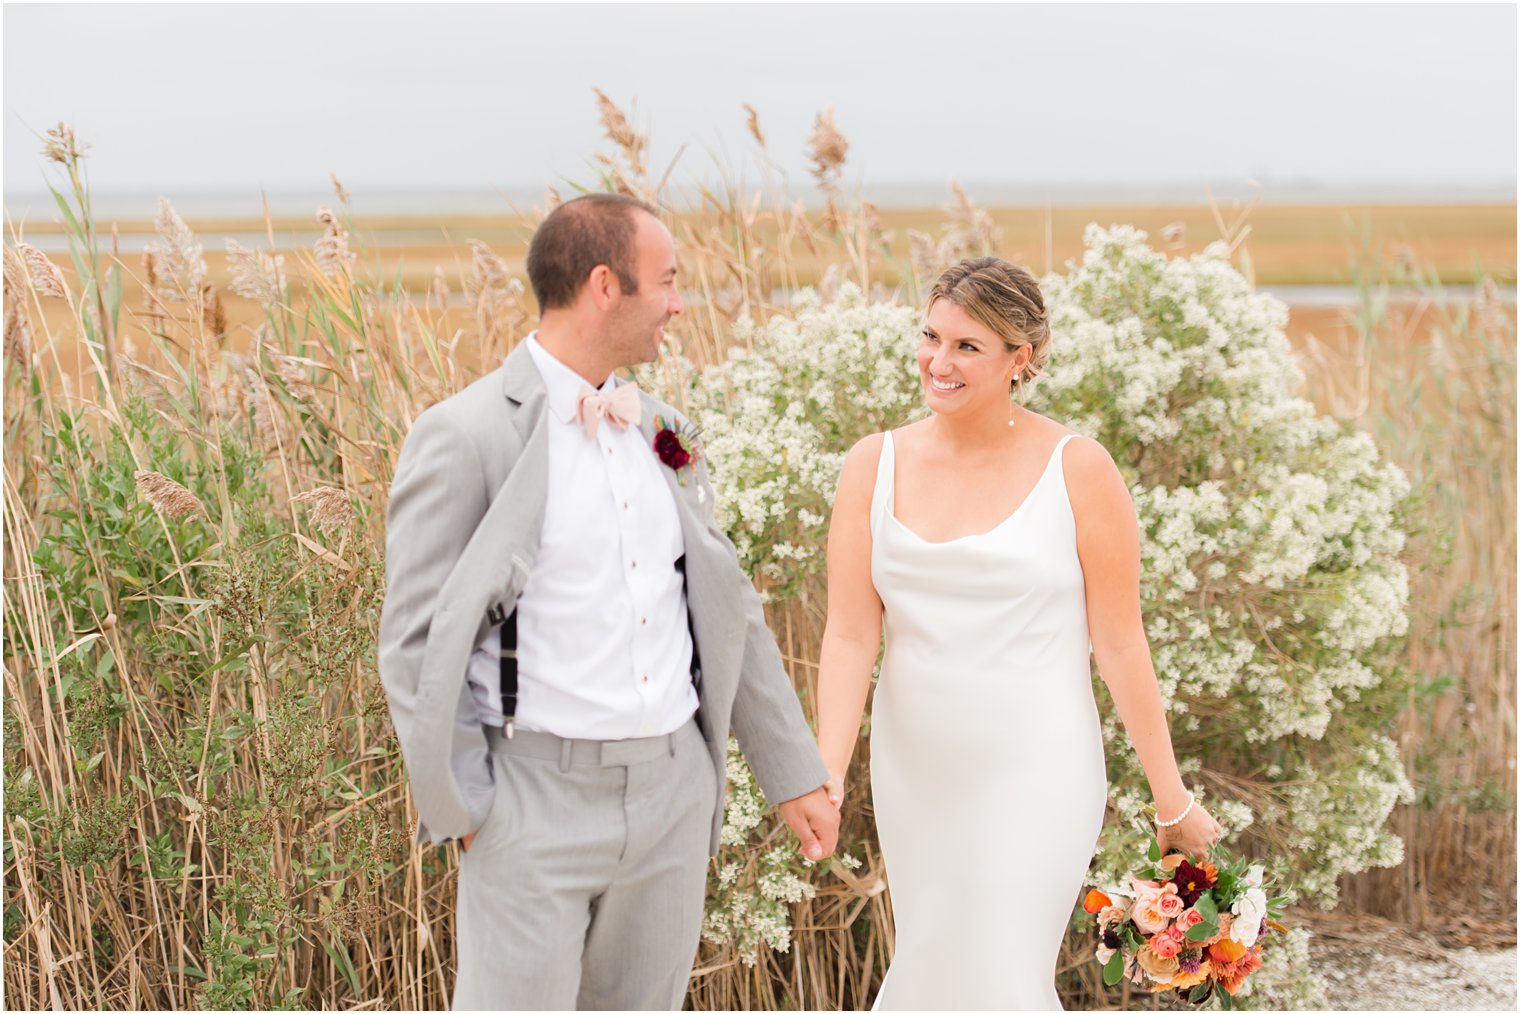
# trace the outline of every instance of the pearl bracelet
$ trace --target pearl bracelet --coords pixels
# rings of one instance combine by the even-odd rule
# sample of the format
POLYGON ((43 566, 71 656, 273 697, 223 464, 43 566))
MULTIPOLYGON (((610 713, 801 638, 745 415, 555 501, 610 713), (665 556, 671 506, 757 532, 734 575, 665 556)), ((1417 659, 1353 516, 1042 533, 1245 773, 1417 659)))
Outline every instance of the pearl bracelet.
POLYGON ((1189 801, 1186 807, 1179 816, 1171 820, 1167 821, 1158 820, 1155 822, 1157 827, 1166 828, 1174 826, 1186 818, 1191 811, 1195 803, 1195 798, 1191 792, 1189 792, 1189 801))

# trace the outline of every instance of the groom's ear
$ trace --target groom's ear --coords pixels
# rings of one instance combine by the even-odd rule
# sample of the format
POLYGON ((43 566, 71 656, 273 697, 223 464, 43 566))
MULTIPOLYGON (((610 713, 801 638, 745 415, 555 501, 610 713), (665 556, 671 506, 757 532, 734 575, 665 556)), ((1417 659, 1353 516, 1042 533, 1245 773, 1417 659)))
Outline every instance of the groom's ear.
POLYGON ((589 274, 583 290, 583 298, 590 298, 597 309, 605 312, 617 296, 621 294, 621 288, 615 272, 605 264, 597 264, 589 274))

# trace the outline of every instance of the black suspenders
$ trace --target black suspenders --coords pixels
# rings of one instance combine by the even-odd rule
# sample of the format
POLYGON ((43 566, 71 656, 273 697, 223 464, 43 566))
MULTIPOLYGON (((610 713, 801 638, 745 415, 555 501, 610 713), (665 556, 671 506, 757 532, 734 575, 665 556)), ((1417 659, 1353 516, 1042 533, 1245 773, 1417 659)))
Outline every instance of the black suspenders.
MULTIPOLYGON (((518 694, 517 620, 515 610, 509 613, 499 604, 492 604, 487 613, 488 622, 498 625, 500 636, 499 659, 501 704, 504 723, 503 731, 506 739, 512 739, 515 731, 515 716, 518 694)), ((695 634, 692 630, 692 655, 691 676, 693 684, 700 696, 702 688, 702 680, 700 664, 697 654, 695 634)), ((676 561, 676 569, 684 575, 685 567, 685 554, 676 561)), ((688 611, 688 625, 690 629, 691 619, 688 611)))
POLYGON ((507 739, 513 738, 518 691, 517 626, 515 611, 508 613, 499 605, 492 605, 488 613, 488 620, 498 625, 500 634, 500 647, 499 651, 501 704, 504 722, 504 733, 507 739))

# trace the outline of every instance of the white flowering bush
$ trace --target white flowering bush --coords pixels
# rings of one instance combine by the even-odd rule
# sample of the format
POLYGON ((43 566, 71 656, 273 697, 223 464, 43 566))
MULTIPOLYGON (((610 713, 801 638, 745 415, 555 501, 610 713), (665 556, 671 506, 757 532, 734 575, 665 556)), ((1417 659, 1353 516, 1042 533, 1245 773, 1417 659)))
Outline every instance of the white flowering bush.
MULTIPOLYGON (((1253 289, 1219 248, 1175 260, 1148 249, 1143 232, 1118 227, 1089 230, 1084 259, 1043 282, 1054 338, 1050 366, 1030 406, 1105 444, 1130 485, 1142 532, 1142 604, 1157 674, 1184 774, 1196 787, 1229 786, 1208 805, 1244 847, 1258 851, 1305 897, 1330 908, 1341 875, 1402 860, 1402 844, 1384 825, 1395 803, 1413 797, 1389 730, 1404 684, 1396 653, 1407 626, 1408 582, 1401 561, 1409 484, 1365 436, 1319 415, 1295 391, 1301 380, 1284 333, 1286 307, 1253 289)), ((805 291, 789 317, 739 327, 731 357, 691 376, 684 400, 703 427, 720 516, 746 568, 773 599, 824 597, 823 553, 829 508, 844 454, 860 436, 904 424, 922 404, 914 358, 921 309, 870 301, 847 284, 830 304, 805 291)), ((706 933, 742 946, 786 944, 784 901, 807 896, 804 889, 768 872, 775 854, 755 841, 762 805, 741 757, 732 754, 727 854, 714 874, 706 933)), ((1107 707, 1104 723, 1114 814, 1099 845, 1094 881, 1114 880, 1142 846, 1149 787, 1114 709, 1107 707)), ((1261 988, 1273 1003, 1312 999, 1296 936, 1284 959, 1281 987, 1266 973, 1261 988)))
POLYGON ((919 316, 914 308, 868 301, 859 288, 846 282, 826 306, 812 290, 804 290, 794 302, 794 317, 774 316, 763 328, 746 319, 739 321, 730 358, 699 373, 685 400, 701 425, 715 490, 719 520, 734 541, 742 566, 760 580, 770 600, 785 598, 812 581, 822 592, 823 548, 832 498, 846 452, 862 436, 901 423, 920 401, 914 354, 919 316))
POLYGON ((791 926, 788 905, 815 897, 815 887, 806 879, 804 861, 784 838, 777 844, 754 841, 768 830, 764 817, 768 805, 735 740, 730 737, 727 755, 728 798, 720 840, 720 852, 710 871, 702 936, 712 944, 731 946, 746 965, 755 966, 761 944, 782 952, 790 950, 791 926))
MULTIPOLYGON (((1142 527, 1142 605, 1162 696, 1170 711, 1179 754, 1191 766, 1250 781, 1258 813, 1240 803, 1221 802, 1215 815, 1235 832, 1253 823, 1278 860, 1292 863, 1300 893, 1331 906, 1340 875, 1402 860, 1402 843, 1383 826, 1394 805, 1412 794, 1388 730, 1401 681, 1395 650, 1407 627, 1408 581, 1401 561, 1409 484, 1398 468, 1382 460, 1370 438, 1316 414, 1311 404, 1293 393, 1301 381, 1285 335, 1286 307, 1252 289, 1217 246, 1196 257, 1170 259, 1148 248, 1139 230, 1090 228, 1082 262, 1043 281, 1054 337, 1051 366, 1031 405, 1104 443, 1129 481, 1142 527)), ((1127 818, 1148 798, 1145 781, 1116 714, 1106 711, 1105 733, 1117 809, 1127 818)), ((1116 866, 1136 848, 1132 820, 1111 826, 1101 857, 1116 866)))

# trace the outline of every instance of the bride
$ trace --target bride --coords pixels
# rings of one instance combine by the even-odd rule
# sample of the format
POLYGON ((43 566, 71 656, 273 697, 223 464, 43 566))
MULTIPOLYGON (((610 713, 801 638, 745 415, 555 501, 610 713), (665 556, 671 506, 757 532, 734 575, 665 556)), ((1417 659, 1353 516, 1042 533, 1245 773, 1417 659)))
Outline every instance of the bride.
POLYGON ((930 294, 917 362, 929 418, 858 442, 843 465, 828 539, 828 610, 818 687, 819 746, 830 771, 830 797, 839 805, 883 635, 886 643, 870 721, 872 798, 894 915, 896 951, 876 1001, 877 1009, 1059 1009, 1054 966, 1104 819, 1107 784, 1100 723, 1091 688, 1089 657, 1095 659, 1150 783, 1163 849, 1203 854, 1223 829, 1191 796, 1178 772, 1140 613, 1138 524, 1130 495, 1107 449, 1013 402, 1048 361, 1050 336, 1043 298, 1032 274, 1005 261, 988 257, 960 262, 940 276, 930 294))

